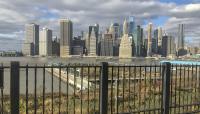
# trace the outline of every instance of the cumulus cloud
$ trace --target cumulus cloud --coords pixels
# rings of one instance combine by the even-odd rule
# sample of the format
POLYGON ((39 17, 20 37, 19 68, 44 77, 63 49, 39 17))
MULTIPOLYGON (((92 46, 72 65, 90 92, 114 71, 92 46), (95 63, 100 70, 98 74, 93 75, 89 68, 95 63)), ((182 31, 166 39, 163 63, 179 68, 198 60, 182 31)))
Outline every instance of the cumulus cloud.
POLYGON ((84 0, 84 4, 82 0, 60 0, 59 2, 55 0, 4 0, 6 1, 1 0, 0 5, 0 38, 9 38, 13 35, 13 39, 17 39, 24 40, 24 24, 34 22, 40 25, 40 27, 48 27, 54 31, 53 34, 55 35, 59 35, 58 28, 59 30, 58 19, 61 18, 70 18, 74 23, 74 30, 77 35, 81 30, 88 31, 88 25, 96 23, 100 24, 101 29, 105 28, 109 26, 111 22, 118 22, 122 23, 125 17, 131 15, 135 16, 137 24, 145 25, 145 21, 153 20, 161 16, 165 16, 169 17, 167 21, 162 24, 166 31, 170 33, 176 33, 178 24, 181 23, 185 23, 187 31, 185 35, 191 38, 198 39, 199 35, 200 27, 199 29, 200 23, 198 20, 200 17, 200 1, 197 0, 193 3, 180 5, 172 2, 168 3, 161 2, 158 0, 84 0))

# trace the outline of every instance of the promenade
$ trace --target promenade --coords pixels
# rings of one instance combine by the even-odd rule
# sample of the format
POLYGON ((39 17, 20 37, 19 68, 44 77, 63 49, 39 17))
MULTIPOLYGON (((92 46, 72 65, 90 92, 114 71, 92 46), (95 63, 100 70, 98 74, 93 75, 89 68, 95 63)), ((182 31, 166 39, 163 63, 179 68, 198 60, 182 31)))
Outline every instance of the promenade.
MULTIPOLYGON (((53 76, 54 76, 58 78, 62 77, 61 78, 61 80, 65 82, 70 84, 72 86, 79 90, 85 90, 91 87, 92 87, 92 83, 91 82, 87 82, 89 81, 85 78, 81 78, 80 76, 75 76, 74 74, 70 73, 67 74, 66 72, 68 71, 63 71, 65 70, 61 69, 61 73, 59 76, 59 70, 58 68, 54 68, 53 71, 53 76)), ((52 72, 51 69, 52 68, 46 68, 46 72, 47 70, 50 74, 52 72)))

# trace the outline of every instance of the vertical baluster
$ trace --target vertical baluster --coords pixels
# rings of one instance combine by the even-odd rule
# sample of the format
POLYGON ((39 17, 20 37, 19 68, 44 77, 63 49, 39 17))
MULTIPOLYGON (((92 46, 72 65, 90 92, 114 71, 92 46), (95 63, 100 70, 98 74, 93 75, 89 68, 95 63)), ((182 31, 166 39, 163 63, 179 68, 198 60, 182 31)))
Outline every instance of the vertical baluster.
MULTIPOLYGON (((174 73, 173 69, 174 67, 172 63, 171 67, 172 65, 171 69, 172 68, 171 73, 171 77, 170 81, 171 79, 170 84, 171 82, 170 88, 171 86, 170 95, 170 106, 173 106, 173 81, 174 75, 173 77, 174 73)), ((170 108, 170 114, 171 114, 173 110, 170 108)))
POLYGON ((179 68, 180 68, 179 73, 179 87, 178 94, 179 98, 178 96, 179 100, 178 99, 179 103, 179 107, 178 112, 179 114, 181 110, 179 109, 181 109, 180 104, 181 106, 181 96, 180 91, 181 93, 180 89, 181 91, 181 81, 182 77, 181 79, 182 75, 181 77, 182 73, 182 65, 180 65, 179 68))
POLYGON ((88 88, 87 92, 87 96, 88 100, 87 105, 87 113, 89 114, 89 106, 90 108, 89 103, 89 82, 90 72, 90 68, 88 64, 88 77, 87 75, 88 82, 87 83, 88 87, 87 90, 88 88))
MULTIPOLYGON (((186 66, 185 65, 183 70, 184 70, 183 74, 184 72, 183 76, 184 80, 183 78, 183 86, 185 90, 186 87, 185 83, 186 79, 186 68, 185 70, 186 66)), ((183 105, 185 105, 185 93, 184 91, 183 100, 183 105)), ((185 107, 183 107, 183 112, 185 112, 185 107)))
POLYGON ((36 63, 34 71, 35 74, 34 77, 35 75, 34 79, 35 77, 34 81, 35 85, 34 83, 34 114, 37 114, 37 65, 36 63))
POLYGON ((82 108, 83 102, 83 92, 82 94, 83 88, 83 66, 81 66, 81 114, 83 114, 83 108, 82 110, 83 106, 82 108))
POLYGON ((123 99, 122 108, 123 113, 124 111, 124 101, 125 103, 124 93, 125 89, 124 91, 125 87, 125 64, 123 67, 123 72, 122 76, 123 74, 122 79, 122 95, 123 99))
POLYGON ((113 103, 113 65, 111 68, 111 111, 110 109, 111 112, 109 113, 113 114, 113 105, 112 107, 113 103))
POLYGON ((131 83, 130 78, 131 72, 130 74, 130 65, 128 68, 128 80, 129 78, 128 85, 128 108, 130 114, 131 110, 130 111, 131 107, 130 102, 131 98, 129 97, 131 97, 130 90, 131 89, 130 86, 131 83))
POLYGON ((61 66, 59 66, 59 114, 61 113, 61 66))
POLYGON ((67 96, 66 100, 67 98, 67 102, 66 105, 67 103, 66 109, 67 107, 67 112, 66 110, 67 114, 69 114, 69 94, 68 96, 69 88, 69 74, 70 66, 66 66, 67 74, 67 82, 66 87, 67 85, 66 89, 67 87, 67 94, 66 92, 67 96))
POLYGON ((141 66, 139 66, 139 111, 141 111, 141 82, 142 84, 141 77, 142 79, 141 74, 141 66))
MULTIPOLYGON (((192 67, 191 80, 191 90, 192 88, 191 97, 191 104, 195 103, 193 101, 193 93, 194 95, 193 91, 194 87, 193 89, 194 77, 193 79, 194 71, 194 65, 192 63, 192 67)), ((189 106, 191 107, 191 111, 193 111, 193 107, 194 105, 189 106)))
POLYGON ((53 103, 54 97, 54 91, 53 90, 54 86, 53 83, 54 85, 53 80, 54 76, 53 72, 54 74, 53 66, 51 66, 51 102, 52 100, 51 107, 51 113, 53 114, 54 112, 54 108, 53 104, 55 103, 53 103))
POLYGON ((26 70, 25 68, 26 72, 26 114, 28 114, 28 63, 26 66, 26 70))
POLYGON ((134 112, 135 111, 137 110, 136 105, 136 96, 135 98, 136 94, 136 81, 137 83, 136 74, 136 66, 134 66, 134 89, 133 87, 134 91, 133 89, 134 93, 134 101, 133 99, 134 105, 134 110, 135 108, 134 112))
POLYGON ((76 113, 76 109, 75 111, 76 105, 75 107, 76 103, 75 104, 76 100, 76 93, 75 95, 76 89, 76 67, 74 67, 73 70, 74 70, 73 74, 74 78, 74 91, 73 95, 74 93, 73 100, 73 105, 74 111, 73 109, 74 114, 76 113))
POLYGON ((45 114, 45 69, 46 71, 45 66, 44 64, 43 71, 43 114, 45 114))

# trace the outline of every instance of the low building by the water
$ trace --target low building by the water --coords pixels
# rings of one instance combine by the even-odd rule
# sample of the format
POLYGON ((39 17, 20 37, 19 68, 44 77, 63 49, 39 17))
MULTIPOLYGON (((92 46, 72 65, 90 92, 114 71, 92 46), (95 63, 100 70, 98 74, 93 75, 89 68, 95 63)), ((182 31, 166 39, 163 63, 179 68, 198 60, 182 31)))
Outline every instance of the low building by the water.
POLYGON ((22 56, 22 54, 23 53, 12 50, 8 50, 10 51, 0 51, 0 56, 7 57, 13 57, 22 56))

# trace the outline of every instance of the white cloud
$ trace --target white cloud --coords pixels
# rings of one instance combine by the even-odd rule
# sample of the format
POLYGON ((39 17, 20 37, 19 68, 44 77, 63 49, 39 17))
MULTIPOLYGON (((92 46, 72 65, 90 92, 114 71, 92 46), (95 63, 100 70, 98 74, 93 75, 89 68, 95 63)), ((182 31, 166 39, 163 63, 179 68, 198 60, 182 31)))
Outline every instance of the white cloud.
POLYGON ((69 18, 73 21, 74 25, 74 29, 75 33, 76 33, 82 30, 88 31, 88 26, 95 23, 99 23, 101 28, 109 27, 111 22, 122 22, 124 18, 130 15, 134 15, 138 23, 143 25, 144 20, 152 20, 160 16, 165 16, 170 17, 164 25, 164 28, 169 32, 176 32, 177 30, 178 23, 185 23, 187 26, 187 35, 189 36, 198 37, 200 29, 200 20, 199 22, 200 14, 200 5, 197 0, 192 4, 179 5, 174 3, 163 3, 158 0, 83 0, 61 0, 59 1, 53 0, 2 0, 0 2, 0 34, 4 34, 6 35, 10 34, 14 36, 16 35, 22 39, 23 39, 24 24, 34 22, 38 24, 42 27, 48 27, 53 30, 54 35, 58 35, 59 24, 58 21, 59 18, 69 18), (191 34, 191 31, 194 31, 198 34, 191 34), (16 33, 20 31, 20 33, 16 33))

